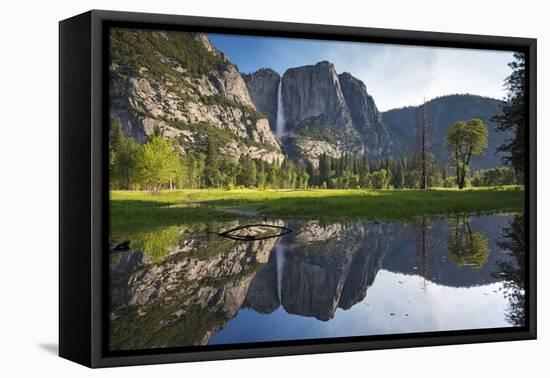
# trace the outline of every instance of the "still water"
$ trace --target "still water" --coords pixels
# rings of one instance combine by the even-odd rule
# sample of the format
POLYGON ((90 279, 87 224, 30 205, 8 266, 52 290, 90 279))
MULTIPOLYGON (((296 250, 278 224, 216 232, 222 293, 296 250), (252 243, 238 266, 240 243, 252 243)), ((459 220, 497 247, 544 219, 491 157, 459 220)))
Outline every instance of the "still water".
MULTIPOLYGON (((404 222, 384 222, 362 221, 337 222, 268 220, 264 223, 292 229, 287 235, 259 240, 235 240, 215 234, 246 224, 235 222, 180 226, 142 235, 133 241, 131 250, 111 253, 110 348, 116 350, 287 340, 520 326, 524 324, 524 219, 519 213, 425 218, 404 222)), ((255 227, 239 231, 243 235, 270 236, 264 228, 255 227)))

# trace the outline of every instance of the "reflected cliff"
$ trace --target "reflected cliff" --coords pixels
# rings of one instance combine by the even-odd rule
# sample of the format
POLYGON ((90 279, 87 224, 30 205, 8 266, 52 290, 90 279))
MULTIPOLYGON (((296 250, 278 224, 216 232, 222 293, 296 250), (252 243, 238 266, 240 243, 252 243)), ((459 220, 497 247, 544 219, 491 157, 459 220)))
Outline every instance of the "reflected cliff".
MULTIPOLYGON (((110 294, 111 316, 110 346, 112 350, 154 348, 206 344, 211 336, 238 312, 245 298, 250 284, 255 274, 267 261, 276 242, 275 238, 258 241, 240 242, 204 232, 190 232, 186 229, 175 239, 176 245, 163 245, 163 252, 166 256, 159 261, 148 253, 125 251, 111 255, 111 275, 110 294)), ((237 224, 225 224, 230 228, 237 224)))
POLYGON ((473 328, 501 327, 521 324, 524 304, 524 246, 517 238, 524 238, 519 215, 483 215, 451 218, 422 218, 406 222, 307 222, 271 220, 270 224, 287 227, 294 231, 286 235, 254 241, 231 240, 209 232, 213 230, 225 230, 241 226, 237 222, 209 225, 196 229, 181 227, 160 230, 142 240, 155 240, 154 235, 164 234, 164 243, 132 242, 132 251, 111 252, 110 295, 110 349, 120 350, 279 340, 473 328))
POLYGON ((289 223, 289 227, 299 230, 292 235, 279 242, 275 251, 265 266, 255 276, 247 295, 244 305, 261 313, 269 313, 281 306, 289 313, 324 320, 330 320, 338 307, 347 309, 365 297, 367 289, 373 281, 385 252, 389 249, 388 242, 393 228, 379 225, 362 223, 341 223, 322 225, 317 222, 307 222, 302 224, 289 223))

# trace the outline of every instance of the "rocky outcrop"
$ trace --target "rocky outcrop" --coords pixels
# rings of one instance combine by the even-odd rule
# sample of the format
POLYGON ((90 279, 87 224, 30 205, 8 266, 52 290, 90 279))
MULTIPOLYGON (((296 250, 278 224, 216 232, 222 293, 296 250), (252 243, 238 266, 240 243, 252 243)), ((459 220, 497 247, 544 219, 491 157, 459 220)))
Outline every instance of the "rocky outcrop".
POLYGON ((214 55, 222 55, 219 51, 215 49, 206 35, 202 33, 191 33, 191 34, 195 40, 202 44, 205 49, 210 53, 214 55))
MULTIPOLYGON (((373 98, 368 94, 364 83, 348 73, 338 75, 333 64, 325 60, 316 64, 288 69, 282 77, 282 100, 285 122, 283 142, 286 155, 293 159, 307 159, 317 166, 319 155, 324 154, 334 157, 340 157, 343 153, 362 154, 367 151, 371 156, 386 156, 391 154, 393 146, 373 98)), ((270 120, 272 130, 274 131, 278 108, 277 95, 278 74, 268 69, 264 69, 245 77, 253 102, 270 120)))
MULTIPOLYGON (((159 131, 163 136, 176 140, 182 153, 204 151, 208 138, 215 138, 220 153, 238 160, 243 153, 269 162, 282 161, 284 157, 278 142, 270 130, 268 120, 256 108, 243 78, 237 68, 212 46, 204 34, 151 32, 144 31, 135 33, 149 33, 146 40, 149 44, 139 40, 147 59, 115 55, 110 66, 110 120, 120 119, 126 133, 132 136, 140 143, 145 143, 152 134, 159 131), (173 51, 181 46, 185 46, 184 56, 175 55, 173 51), (195 61, 187 56, 199 56, 195 61)), ((136 35, 128 34, 114 34, 117 43, 131 44, 127 41, 136 35)))
POLYGON ((274 133, 276 131, 277 111, 277 102, 278 90, 280 79, 280 75, 275 71, 271 69, 261 69, 251 74, 244 74, 243 77, 246 83, 250 95, 257 109, 268 118, 271 129, 274 133))
POLYGON ((351 129, 351 118, 340 85, 338 77, 333 64, 324 60, 314 65, 288 69, 283 76, 282 92, 283 96, 284 111, 286 122, 285 131, 291 133, 295 131, 303 121, 324 115, 325 127, 341 130, 351 129))
POLYGON ((287 141, 286 150, 288 155, 294 158, 305 158, 311 162, 314 167, 318 168, 319 157, 323 154, 333 157, 340 158, 345 151, 347 150, 345 145, 339 141, 331 141, 319 140, 312 137, 304 136, 291 136, 284 139, 287 141))
POLYGON ((367 93, 367 89, 365 83, 346 72, 339 75, 339 80, 346 103, 350 112, 354 128, 360 133, 366 146, 371 155, 380 156, 390 154, 392 143, 389 138, 388 131, 383 123, 381 114, 378 110, 372 96, 367 93))

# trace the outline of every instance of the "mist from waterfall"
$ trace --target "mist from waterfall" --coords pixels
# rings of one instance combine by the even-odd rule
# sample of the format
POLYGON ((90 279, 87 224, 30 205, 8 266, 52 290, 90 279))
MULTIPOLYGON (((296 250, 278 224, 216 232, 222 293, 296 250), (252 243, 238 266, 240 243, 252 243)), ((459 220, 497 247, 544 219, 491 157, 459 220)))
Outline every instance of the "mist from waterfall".
POLYGON ((277 276, 277 290, 279 302, 282 306, 282 282, 284 269, 285 257, 285 253, 284 248, 279 242, 275 247, 276 256, 277 276))
POLYGON ((277 107, 276 130, 276 136, 280 138, 284 135, 285 127, 285 121, 283 104, 282 91, 282 82, 283 80, 282 75, 279 81, 277 99, 277 107))

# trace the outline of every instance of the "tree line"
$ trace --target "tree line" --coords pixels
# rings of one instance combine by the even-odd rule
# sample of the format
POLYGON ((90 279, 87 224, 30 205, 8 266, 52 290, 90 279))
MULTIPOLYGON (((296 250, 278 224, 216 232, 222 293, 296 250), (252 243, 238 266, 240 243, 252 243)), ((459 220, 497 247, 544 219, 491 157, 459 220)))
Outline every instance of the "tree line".
MULTIPOLYGON (((139 145, 134 138, 125 136, 120 120, 116 119, 111 126, 109 147, 110 185, 111 189, 144 189, 156 194, 162 189, 189 188, 193 189, 214 188, 234 189, 238 187, 264 189, 302 189, 315 188, 338 189, 376 189, 405 188, 420 189, 425 179, 427 187, 452 187, 457 185, 456 172, 452 165, 440 166, 435 157, 430 153, 423 163, 418 156, 403 157, 399 158, 369 159, 368 154, 358 156, 346 153, 339 157, 333 157, 323 153, 319 158, 317 165, 309 161, 293 161, 286 159, 269 163, 243 154, 237 159, 219 154, 214 140, 209 140, 204 152, 197 152, 182 154, 178 146, 156 132, 145 144, 139 145)), ((493 169, 472 172, 471 178, 463 178, 465 186, 477 186, 506 185, 515 183, 517 179, 512 168, 501 167, 493 169)), ((468 162, 458 163, 458 168, 463 168, 468 162)), ((463 177, 465 169, 461 169, 458 177, 463 177)), ((457 147, 468 150, 464 145, 457 147)))

